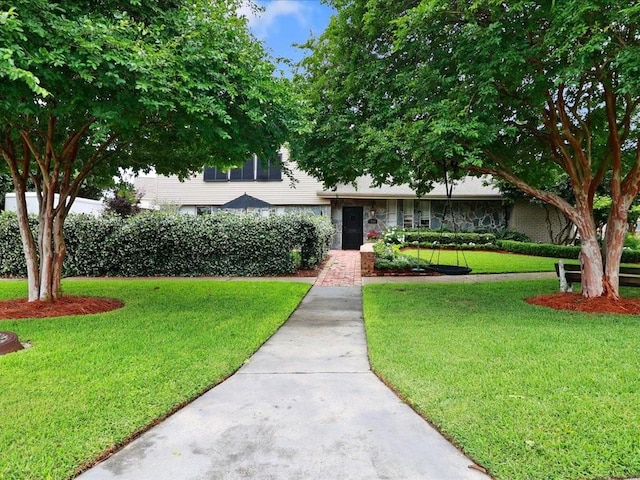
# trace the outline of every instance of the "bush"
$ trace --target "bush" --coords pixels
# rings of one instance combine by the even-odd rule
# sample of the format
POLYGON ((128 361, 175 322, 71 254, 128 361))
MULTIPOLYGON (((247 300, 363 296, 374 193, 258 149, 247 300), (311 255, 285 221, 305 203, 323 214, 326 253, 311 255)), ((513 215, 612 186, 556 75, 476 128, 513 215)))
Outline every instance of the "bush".
POLYGON ((580 246, 565 246, 561 245, 520 242, 509 240, 498 240, 496 243, 499 248, 507 252, 538 256, 542 256, 556 258, 560 258, 577 259, 580 252, 580 246))
MULTIPOLYGON (((25 277, 27 274, 26 264, 21 240, 19 230, 19 226, 16 214, 11 212, 0 212, 0 276, 12 276, 25 277)), ((37 227, 37 218, 32 216, 29 219, 32 230, 35 231, 37 227)))
POLYGON ((634 234, 632 233, 627 233, 625 238, 624 247, 633 250, 640 250, 640 238, 634 234))
POLYGON ((420 267, 423 268, 429 265, 428 261, 421 259, 417 259, 406 255, 402 255, 397 252, 397 248, 386 244, 383 242, 377 242, 373 247, 375 255, 375 261, 374 265, 376 270, 408 270, 412 268, 420 267))
POLYGON ((473 246, 482 245, 494 245, 496 240, 496 235, 492 233, 462 232, 454 232, 413 228, 390 228, 385 231, 382 237, 385 243, 403 246, 414 246, 418 241, 421 247, 438 246, 444 246, 469 245, 473 246))
MULTIPOLYGON (((327 217, 295 216, 281 216, 261 217, 253 215, 235 215, 223 213, 201 216, 179 215, 156 212, 147 212, 127 219, 112 215, 97 217, 86 215, 70 215, 65 224, 65 237, 67 244, 67 255, 64 265, 64 276, 191 276, 214 275, 244 276, 273 275, 294 272, 297 266, 292 251, 300 252, 300 262, 304 268, 312 268, 323 260, 327 254, 335 231, 327 217)), ((26 272, 15 213, 0 216, 0 274, 7 276, 25 276, 26 272)))

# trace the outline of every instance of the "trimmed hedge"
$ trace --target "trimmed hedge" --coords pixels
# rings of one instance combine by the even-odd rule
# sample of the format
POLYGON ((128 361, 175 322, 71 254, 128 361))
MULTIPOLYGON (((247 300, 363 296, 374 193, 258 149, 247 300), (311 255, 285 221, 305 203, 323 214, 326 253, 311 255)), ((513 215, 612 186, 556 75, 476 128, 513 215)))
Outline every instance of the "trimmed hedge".
MULTIPOLYGON (((298 266, 292 253, 300 251, 301 268, 313 268, 327 256, 335 230, 327 217, 291 215, 263 217, 252 215, 235 215, 223 213, 199 216, 179 215, 156 212, 146 212, 126 219, 109 215, 98 217, 86 215, 70 215, 65 223, 65 237, 68 250, 64 265, 64 276, 249 276, 272 275, 294 272, 298 266)), ((5 213, 0 218, 0 274, 4 276, 26 276, 26 271, 15 213, 5 213)))
POLYGON ((529 255, 557 258, 577 259, 580 252, 580 246, 568 246, 549 244, 544 244, 524 242, 520 242, 509 240, 499 240, 495 243, 500 249, 508 252, 529 255))
MULTIPOLYGON (((555 258, 574 259, 579 259, 580 246, 567 246, 548 244, 528 243, 506 240, 499 240, 495 243, 500 249, 508 252, 515 253, 538 256, 543 256, 555 258)), ((640 263, 640 251, 626 248, 622 251, 621 263, 640 263)))
POLYGON ((488 245, 495 244, 496 240, 496 235, 492 233, 458 232, 459 233, 442 231, 408 228, 397 229, 392 228, 386 230, 383 235, 383 239, 385 243, 405 246, 410 246, 418 242, 423 246, 435 245, 439 246, 452 245, 488 245))

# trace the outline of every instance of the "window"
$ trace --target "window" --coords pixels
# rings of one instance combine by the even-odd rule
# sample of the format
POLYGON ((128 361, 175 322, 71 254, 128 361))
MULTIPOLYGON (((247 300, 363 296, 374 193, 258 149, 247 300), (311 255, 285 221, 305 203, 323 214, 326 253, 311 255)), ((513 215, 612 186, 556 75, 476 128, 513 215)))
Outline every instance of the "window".
POLYGON ((209 206, 196 206, 196 214, 199 215, 211 214, 212 212, 212 208, 209 206))
POLYGON ((282 172, 281 167, 282 157, 279 153, 277 160, 270 161, 263 165, 261 161, 255 156, 249 160, 241 167, 234 168, 227 171, 222 171, 215 167, 205 167, 204 171, 203 180, 207 182, 236 181, 282 181, 282 172))
POLYGON ((403 217, 403 225, 406 229, 414 226, 414 215, 413 208, 414 204, 413 200, 403 200, 404 208, 403 217))
POLYGON ((227 172, 220 171, 217 167, 205 167, 204 172, 204 181, 207 182, 223 181, 227 181, 228 177, 227 172))
POLYGON ((417 224, 416 226, 428 228, 430 227, 430 201, 426 200, 420 200, 416 202, 416 207, 417 211, 416 214, 417 224))
POLYGON ((282 174, 281 167, 282 157, 279 153, 277 161, 270 161, 263 165, 263 163, 260 159, 256 159, 256 180, 265 181, 282 181, 282 174))

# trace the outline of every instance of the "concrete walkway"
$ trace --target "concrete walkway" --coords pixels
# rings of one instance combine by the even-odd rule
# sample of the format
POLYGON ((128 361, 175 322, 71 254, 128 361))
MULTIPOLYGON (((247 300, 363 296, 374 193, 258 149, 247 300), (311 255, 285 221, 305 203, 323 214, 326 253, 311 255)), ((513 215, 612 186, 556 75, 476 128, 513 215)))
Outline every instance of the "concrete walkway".
POLYGON ((112 479, 151 480, 222 479, 330 480, 334 479, 481 480, 490 479, 410 408, 404 404, 370 371, 362 317, 361 278, 353 256, 332 253, 332 259, 289 321, 233 376, 140 437, 122 450, 79 477, 83 480, 112 479))

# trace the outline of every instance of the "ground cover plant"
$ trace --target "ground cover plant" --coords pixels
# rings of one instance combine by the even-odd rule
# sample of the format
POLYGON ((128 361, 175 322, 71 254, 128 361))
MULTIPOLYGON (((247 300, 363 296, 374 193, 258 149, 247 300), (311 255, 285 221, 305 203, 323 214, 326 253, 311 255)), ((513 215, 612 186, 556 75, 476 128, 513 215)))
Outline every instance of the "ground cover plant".
MULTIPOLYGON (((471 284, 372 284, 364 288, 365 318, 371 362, 375 371, 398 390, 404 398, 498 480, 566 480, 640 477, 640 410, 636 407, 640 402, 640 354, 636 343, 640 333, 640 321, 637 316, 576 313, 529 305, 524 297, 556 292, 556 280, 539 280, 471 284)), ((638 289, 621 288, 622 297, 640 297, 638 289)))
MULTIPOLYGON (((64 280, 64 295, 83 295, 118 298, 124 301, 124 307, 104 314, 21 320, 0 320, 0 330, 12 331, 33 347, 0 357, 0 410, 3 414, 0 435, 0 479, 67 479, 107 449, 120 444, 137 431, 198 395, 236 370, 290 315, 309 288, 307 284, 288 282, 223 282, 187 279, 162 279, 128 280, 64 280)), ((0 299, 24 297, 26 281, 1 281, 0 299)))

